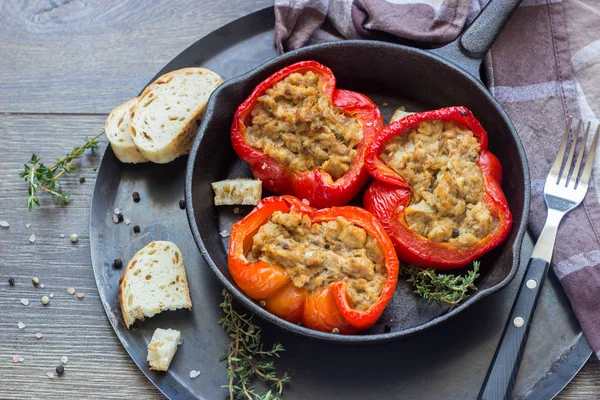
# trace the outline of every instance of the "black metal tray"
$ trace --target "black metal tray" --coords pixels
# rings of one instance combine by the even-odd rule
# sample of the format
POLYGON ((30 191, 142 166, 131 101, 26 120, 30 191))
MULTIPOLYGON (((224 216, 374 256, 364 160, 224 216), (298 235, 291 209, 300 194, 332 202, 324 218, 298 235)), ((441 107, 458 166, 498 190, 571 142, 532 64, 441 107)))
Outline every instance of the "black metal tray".
MULTIPOLYGON (((228 393, 219 386, 226 382, 225 366, 217 362, 225 349, 227 337, 217 323, 220 316, 221 287, 197 249, 188 227, 185 213, 177 203, 183 198, 186 158, 164 165, 126 165, 119 162, 108 147, 99 170, 92 203, 90 227, 92 261, 98 289, 109 320, 122 343, 138 366, 163 393, 172 399, 222 399, 228 393), (114 258, 130 259, 135 252, 152 240, 170 240, 176 242, 183 253, 194 307, 192 311, 167 312, 137 324, 130 331, 124 328, 117 299, 118 280, 122 271, 114 270, 111 265, 114 258), (146 347, 156 327, 180 329, 184 340, 167 374, 149 371, 146 361, 146 347), (116 207, 132 221, 131 225, 115 224, 111 218, 116 207), (133 203, 131 194, 137 190, 142 198, 141 203, 133 203), (188 374, 192 369, 202 371, 199 377, 191 379, 188 374), (134 234, 131 227, 136 224, 141 227, 141 234, 134 234)), ((265 342, 279 341, 287 348, 282 358, 277 360, 278 370, 288 370, 293 379, 285 393, 285 399, 398 399, 470 399, 476 396, 497 344, 521 277, 520 271, 513 282, 504 290, 481 301, 453 319, 420 334, 395 342, 360 347, 320 342, 291 334, 262 321, 265 342)), ((552 275, 543 290, 514 393, 515 398, 547 399, 555 396, 581 368, 591 353, 557 279, 552 275)), ((178 56, 159 73, 190 66, 203 66, 214 70, 226 79, 242 74, 276 55, 272 42, 274 21, 271 7, 235 21, 201 39, 178 56)), ((531 239, 526 237, 521 258, 526 261, 532 249, 531 239)))

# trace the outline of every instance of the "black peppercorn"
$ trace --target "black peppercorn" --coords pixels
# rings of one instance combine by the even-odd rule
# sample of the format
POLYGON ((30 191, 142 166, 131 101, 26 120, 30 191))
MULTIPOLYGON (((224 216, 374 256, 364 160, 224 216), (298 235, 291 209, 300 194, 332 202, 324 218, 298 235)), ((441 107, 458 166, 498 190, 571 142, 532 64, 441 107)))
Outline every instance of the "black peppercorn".
POLYGON ((384 333, 389 333, 391 330, 391 326, 387 324, 385 325, 384 326, 384 333))
POLYGON ((460 233, 458 229, 454 229, 452 232, 452 238, 456 238, 458 237, 460 233))
POLYGON ((85 183, 85 179, 86 180, 84 176, 80 176, 79 179, 79 183, 81 184, 85 183))
POLYGON ((330 249, 330 244, 329 243, 325 243, 324 248, 326 249, 330 249))
POLYGON ((133 228, 133 232, 137 234, 138 233, 140 233, 140 227, 137 225, 136 224, 133 228))
POLYGON ((186 208, 186 201, 184 200, 180 200, 179 202, 179 206, 182 210, 186 208))
POLYGON ((119 213, 115 215, 117 219, 118 223, 123 222, 124 218, 122 213, 119 213))
POLYGON ((122 268, 123 264, 122 260, 120 259, 115 259, 113 263, 113 267, 117 269, 118 269, 122 268))
POLYGON ((137 203, 140 201, 140 196, 138 192, 135 192, 132 194, 133 200, 136 204, 137 203))
POLYGON ((63 375, 64 373, 64 366, 62 365, 60 365, 56 367, 56 373, 59 375, 63 375))
POLYGON ((10 277, 8 281, 10 286, 14 286, 15 282, 14 278, 10 277))

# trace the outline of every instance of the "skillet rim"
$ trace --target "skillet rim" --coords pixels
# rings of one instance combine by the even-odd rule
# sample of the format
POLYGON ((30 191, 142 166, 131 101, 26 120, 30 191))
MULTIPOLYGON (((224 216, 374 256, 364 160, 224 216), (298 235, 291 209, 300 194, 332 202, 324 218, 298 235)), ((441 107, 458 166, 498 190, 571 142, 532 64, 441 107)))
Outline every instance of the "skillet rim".
POLYGON ((217 278, 233 295, 235 299, 241 303, 254 314, 274 324, 298 335, 330 342, 353 344, 370 344, 381 343, 409 336, 431 328, 455 316, 474 303, 506 287, 515 276, 521 263, 520 254, 524 236, 527 229, 527 223, 530 204, 530 178, 527 158, 520 139, 510 119, 498 102, 480 80, 459 65, 433 52, 398 44, 372 40, 345 40, 322 43, 304 47, 273 58, 243 74, 227 80, 213 92, 206 107, 203 118, 187 160, 185 182, 186 214, 193 238, 203 257, 217 278), (523 211, 512 247, 513 262, 510 272, 501 282, 489 288, 479 290, 466 301, 453 309, 423 324, 411 328, 385 333, 362 335, 342 335, 312 330, 284 320, 272 314, 252 300, 227 278, 218 268, 200 234, 194 214, 192 186, 196 161, 207 123, 212 117, 218 98, 226 88, 236 85, 289 58, 319 49, 351 47, 357 46, 397 49, 412 52, 429 57, 449 68, 455 70, 471 81, 490 101, 495 110, 502 117, 514 140, 523 173, 523 192, 524 196, 523 211))

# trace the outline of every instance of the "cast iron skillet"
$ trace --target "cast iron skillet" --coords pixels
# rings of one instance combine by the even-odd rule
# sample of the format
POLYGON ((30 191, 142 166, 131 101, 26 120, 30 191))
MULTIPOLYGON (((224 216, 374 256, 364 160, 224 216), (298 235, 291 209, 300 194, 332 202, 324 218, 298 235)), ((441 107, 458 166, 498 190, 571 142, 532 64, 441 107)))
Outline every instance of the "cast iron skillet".
POLYGON ((505 287, 513 278, 519 266, 519 254, 526 227, 526 220, 530 201, 529 176, 525 154, 514 127, 505 113, 479 79, 479 70, 482 59, 504 24, 521 0, 496 0, 491 2, 465 32, 454 42, 437 50, 429 51, 383 42, 358 40, 332 42, 306 47, 275 58, 242 76, 227 81, 213 93, 207 106, 203 121, 188 160, 185 187, 188 220, 195 240, 208 264, 222 284, 246 307, 255 314, 281 327, 305 336, 337 342, 358 343, 375 343, 405 336, 426 329, 452 317, 480 299, 505 287), (514 218, 514 225, 508 238, 503 244, 482 258, 482 272, 477 285, 479 289, 471 298, 451 311, 421 321, 418 325, 406 327, 405 319, 415 317, 410 313, 429 312, 427 303, 408 310, 404 305, 413 294, 398 289, 382 317, 391 330, 386 333, 381 322, 358 335, 346 336, 310 330, 279 318, 268 312, 238 289, 227 268, 227 231, 231 224, 243 216, 232 213, 231 209, 214 206, 211 182, 233 177, 251 177, 249 168, 237 158, 230 144, 229 132, 235 109, 262 80, 283 67, 301 60, 316 60, 332 69, 338 81, 338 87, 367 93, 397 93, 404 98, 431 109, 462 104, 470 109, 488 132, 490 150, 500 159, 504 173, 503 187, 514 218))

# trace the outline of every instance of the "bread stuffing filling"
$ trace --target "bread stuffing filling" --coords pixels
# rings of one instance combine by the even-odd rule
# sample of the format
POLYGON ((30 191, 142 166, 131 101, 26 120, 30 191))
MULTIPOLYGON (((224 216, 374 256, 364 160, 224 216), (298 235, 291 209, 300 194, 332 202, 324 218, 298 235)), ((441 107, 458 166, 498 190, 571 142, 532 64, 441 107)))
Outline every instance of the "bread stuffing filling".
POLYGON ((498 218, 492 214, 483 201, 485 187, 482 173, 477 163, 479 159, 479 143, 471 131, 452 122, 438 121, 425 121, 407 132, 393 138, 385 145, 380 157, 383 161, 407 181, 412 190, 409 206, 405 210, 405 221, 408 227, 431 241, 450 244, 459 248, 471 248, 496 229, 498 225, 498 218))
POLYGON ((362 139, 362 128, 356 117, 345 113, 332 105, 330 98, 323 94, 319 75, 309 71, 303 74, 294 73, 267 90, 265 94, 258 98, 258 102, 251 112, 251 124, 246 131, 246 140, 249 145, 260 150, 294 172, 303 172, 320 169, 330 174, 333 180, 337 180, 348 171, 357 154, 356 148, 362 139))
POLYGON ((309 217, 296 211, 285 213, 278 211, 273 214, 268 222, 261 227, 253 238, 252 246, 247 256, 250 262, 260 260, 283 267, 290 274, 293 285, 311 292, 341 280, 346 280, 348 300, 352 308, 362 311, 368 310, 380 297, 386 282, 386 273, 383 252, 376 240, 363 229, 340 217, 333 221, 313 224, 309 217))

